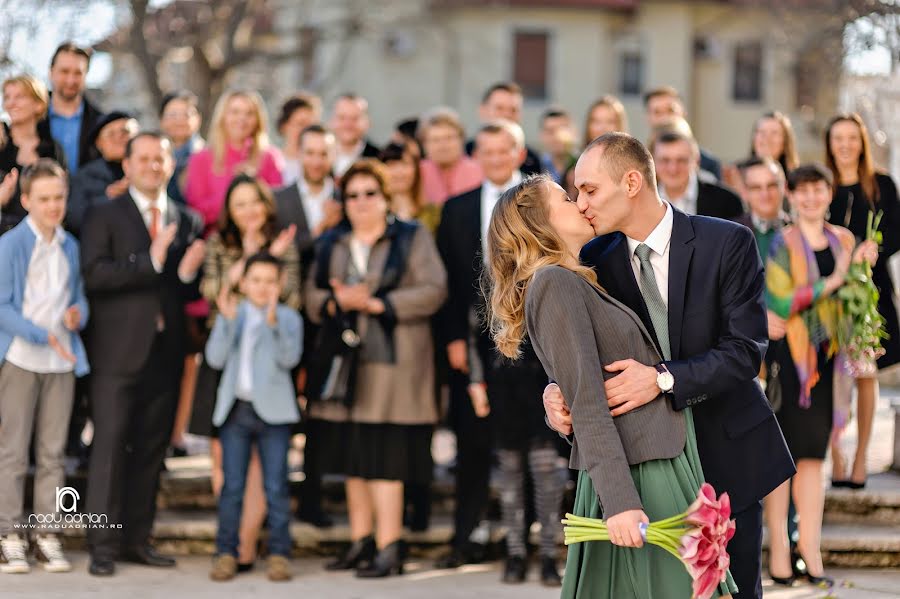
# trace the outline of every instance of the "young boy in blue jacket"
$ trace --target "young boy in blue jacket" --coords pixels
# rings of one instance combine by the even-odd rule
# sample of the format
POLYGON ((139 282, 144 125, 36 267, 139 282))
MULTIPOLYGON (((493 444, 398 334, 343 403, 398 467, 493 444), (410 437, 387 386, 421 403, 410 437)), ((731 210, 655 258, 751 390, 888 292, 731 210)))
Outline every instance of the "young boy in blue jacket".
POLYGON ((76 510, 77 492, 65 492, 64 451, 73 403, 75 378, 88 374, 88 360, 78 332, 84 328, 89 314, 81 277, 78 242, 60 226, 66 214, 67 180, 65 171, 54 160, 43 158, 25 169, 20 179, 21 203, 29 214, 24 220, 0 238, 0 573, 29 573, 28 540, 22 523, 32 524, 34 557, 51 573, 72 570, 59 541, 61 513, 76 510), (34 514, 23 522, 24 490, 32 433, 35 437, 34 514))
POLYGON ((281 287, 282 266, 278 259, 265 252, 247 258, 240 287, 245 299, 239 302, 226 288, 217 300, 219 312, 205 350, 205 355, 210 367, 223 370, 212 421, 219 429, 222 448, 224 481, 219 499, 216 554, 210 576, 215 581, 231 580, 236 573, 240 522, 246 477, 252 445, 256 444, 261 458, 270 535, 267 574, 272 581, 286 581, 291 579, 289 560, 292 543, 289 530, 290 516, 287 457, 293 425, 300 419, 291 372, 300 360, 302 348, 302 323, 296 311, 278 303, 281 287))

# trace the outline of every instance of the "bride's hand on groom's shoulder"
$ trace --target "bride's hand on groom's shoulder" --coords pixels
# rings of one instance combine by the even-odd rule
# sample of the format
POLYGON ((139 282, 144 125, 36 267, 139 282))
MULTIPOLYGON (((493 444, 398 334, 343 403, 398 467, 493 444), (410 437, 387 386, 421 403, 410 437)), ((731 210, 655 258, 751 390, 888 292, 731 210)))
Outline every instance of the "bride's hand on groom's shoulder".
POLYGON ((542 398, 549 425, 558 432, 566 436, 572 435, 573 431, 571 413, 558 385, 554 383, 550 383, 545 389, 542 398))
POLYGON ((605 381, 604 385, 611 415, 615 417, 632 411, 650 402, 660 394, 660 389, 657 384, 657 369, 631 359, 617 361, 604 367, 607 372, 620 372, 616 376, 605 381))

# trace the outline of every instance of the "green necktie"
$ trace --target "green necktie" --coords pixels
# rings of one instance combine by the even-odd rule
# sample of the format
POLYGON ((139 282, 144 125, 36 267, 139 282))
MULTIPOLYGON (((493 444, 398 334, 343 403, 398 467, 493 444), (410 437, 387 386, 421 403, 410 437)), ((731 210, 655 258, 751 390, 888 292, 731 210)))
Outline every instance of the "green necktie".
POLYGON ((661 296, 649 256, 652 250, 649 246, 642 243, 635 248, 635 254, 640 262, 640 286, 661 350, 664 360, 671 360, 670 344, 668 326, 668 314, 666 305, 661 296))

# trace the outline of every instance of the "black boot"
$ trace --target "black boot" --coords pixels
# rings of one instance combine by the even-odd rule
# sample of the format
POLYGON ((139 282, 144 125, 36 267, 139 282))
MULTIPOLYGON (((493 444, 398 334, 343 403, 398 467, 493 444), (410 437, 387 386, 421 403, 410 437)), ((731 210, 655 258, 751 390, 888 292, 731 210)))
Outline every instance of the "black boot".
POLYGON ((388 545, 379 551, 372 562, 368 567, 362 567, 357 569, 356 576, 362 578, 377 578, 386 577, 394 574, 403 575, 405 552, 405 547, 402 541, 398 540, 388 545))
POLYGON ((325 570, 348 570, 360 567, 366 567, 370 565, 372 560, 375 556, 376 547, 374 537, 369 535, 352 543, 350 547, 339 557, 335 560, 330 562, 325 565, 325 570))
POLYGON ((502 580, 504 583, 515 584, 524 582, 526 578, 527 568, 526 558, 519 556, 509 556, 506 561, 502 580))
POLYGON ((562 585, 562 581, 556 567, 556 560, 552 557, 543 557, 541 563, 541 581, 544 586, 553 587, 559 587, 562 585))

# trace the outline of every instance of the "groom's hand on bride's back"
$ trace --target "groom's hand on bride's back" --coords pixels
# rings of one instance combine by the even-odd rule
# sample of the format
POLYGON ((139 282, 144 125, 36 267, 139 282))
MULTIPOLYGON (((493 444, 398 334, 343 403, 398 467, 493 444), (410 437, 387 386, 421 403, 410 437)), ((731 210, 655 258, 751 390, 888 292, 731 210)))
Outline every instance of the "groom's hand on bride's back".
POLYGON ((607 372, 619 372, 619 374, 605 381, 604 385, 611 415, 615 417, 632 411, 650 402, 660 394, 660 389, 657 383, 658 372, 654 367, 645 365, 632 359, 628 359, 615 362, 604 367, 607 372))
POLYGON ((542 397, 548 423, 553 429, 565 436, 570 436, 573 432, 571 413, 568 406, 557 384, 553 383, 546 386, 542 397))

